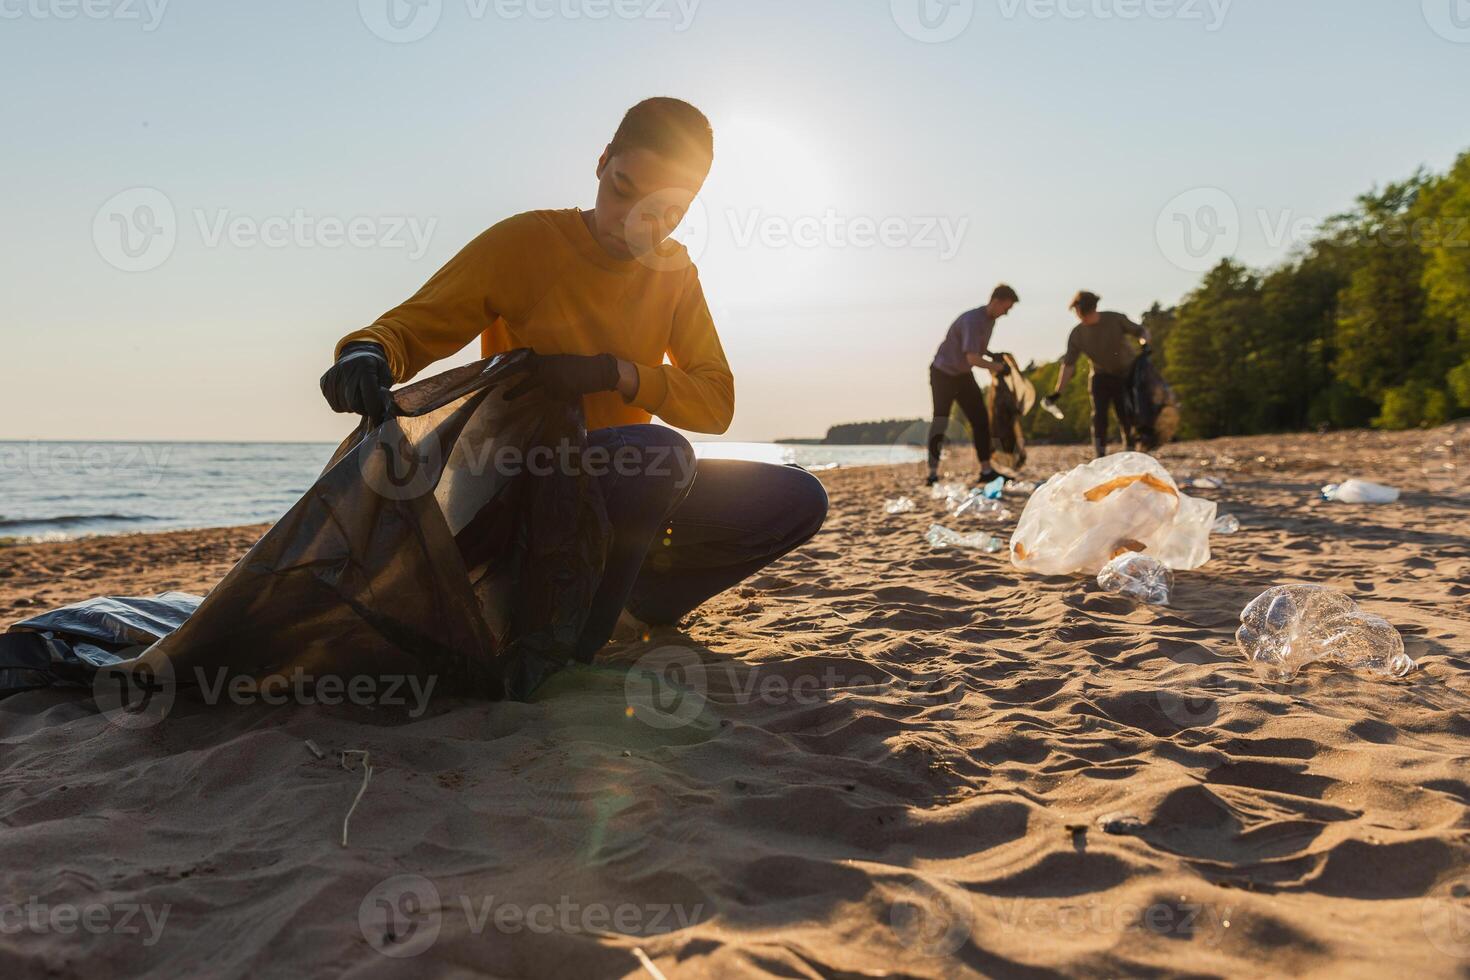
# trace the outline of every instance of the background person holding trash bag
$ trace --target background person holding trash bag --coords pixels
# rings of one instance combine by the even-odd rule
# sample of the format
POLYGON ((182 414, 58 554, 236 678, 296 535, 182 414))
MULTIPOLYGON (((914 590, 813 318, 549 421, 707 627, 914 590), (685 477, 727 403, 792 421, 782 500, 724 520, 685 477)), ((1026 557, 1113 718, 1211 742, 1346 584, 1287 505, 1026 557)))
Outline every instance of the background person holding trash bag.
POLYGON ((734 411, 734 382, 694 265, 685 248, 669 238, 703 185, 713 161, 713 132, 705 115, 685 101, 656 97, 631 108, 597 163, 598 193, 595 208, 529 212, 503 220, 470 243, 406 302, 338 342, 337 361, 320 382, 331 408, 381 421, 388 409, 385 391, 480 337, 483 357, 529 347, 524 378, 508 383, 507 399, 540 388, 558 398, 580 401, 585 411, 588 448, 624 461, 633 452, 641 463, 595 473, 612 529, 607 559, 575 654, 586 662, 606 643, 625 610, 638 625, 672 623, 715 594, 726 590, 810 539, 824 522, 829 502, 820 481, 802 469, 753 462, 695 459, 689 441, 669 427, 648 424, 653 416, 682 429, 719 435, 729 427, 734 411))
POLYGON ((1109 408, 1116 414, 1127 450, 1134 451, 1137 447, 1130 394, 1130 379, 1133 366, 1140 353, 1134 339, 1146 346, 1152 341, 1148 329, 1120 313, 1098 311, 1100 296, 1088 291, 1080 291, 1069 306, 1076 314, 1080 323, 1071 331, 1056 389, 1045 399, 1045 404, 1053 406, 1072 378, 1078 358, 1085 353, 1091 363, 1090 392, 1092 411, 1092 431, 1095 457, 1101 458, 1107 455, 1109 408))
POLYGON ((971 371, 975 367, 985 368, 998 378, 1010 370, 1002 359, 989 353, 988 348, 997 320, 1007 315, 1019 300, 1017 294, 1010 286, 1002 284, 995 288, 987 305, 964 313, 951 325, 930 367, 933 412, 928 441, 928 486, 939 482, 938 470, 952 406, 957 402, 970 424, 980 470, 979 485, 989 483, 998 476, 991 464, 992 445, 987 405, 971 371))

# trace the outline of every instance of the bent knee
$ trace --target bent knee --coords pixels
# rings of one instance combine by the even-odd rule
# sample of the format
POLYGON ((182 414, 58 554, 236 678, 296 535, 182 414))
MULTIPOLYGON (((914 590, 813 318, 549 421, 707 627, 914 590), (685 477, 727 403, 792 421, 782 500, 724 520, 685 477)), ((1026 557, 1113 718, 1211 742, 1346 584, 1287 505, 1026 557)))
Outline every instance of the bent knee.
POLYGON ((796 544, 804 543, 820 531, 828 514, 830 503, 825 487, 817 477, 805 470, 793 467, 789 471, 792 476, 788 497, 792 522, 792 535, 796 544))

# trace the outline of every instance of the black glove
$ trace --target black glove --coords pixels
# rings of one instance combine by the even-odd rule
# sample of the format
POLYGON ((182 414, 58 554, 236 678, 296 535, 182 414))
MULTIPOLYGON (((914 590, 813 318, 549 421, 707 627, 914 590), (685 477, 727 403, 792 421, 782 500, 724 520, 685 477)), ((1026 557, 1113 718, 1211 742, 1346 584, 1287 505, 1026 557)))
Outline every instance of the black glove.
POLYGON ((380 424, 391 414, 392 398, 390 389, 394 381, 384 350, 377 343, 357 342, 344 347, 338 360, 321 378, 320 384, 323 395, 332 409, 337 412, 363 415, 376 425, 380 424))
POLYGON ((514 400, 537 388, 543 388, 554 397, 566 400, 573 400, 587 394, 616 390, 619 382, 618 359, 608 354, 591 356, 575 355, 544 355, 532 353, 526 361, 526 376, 504 396, 506 400, 514 400))

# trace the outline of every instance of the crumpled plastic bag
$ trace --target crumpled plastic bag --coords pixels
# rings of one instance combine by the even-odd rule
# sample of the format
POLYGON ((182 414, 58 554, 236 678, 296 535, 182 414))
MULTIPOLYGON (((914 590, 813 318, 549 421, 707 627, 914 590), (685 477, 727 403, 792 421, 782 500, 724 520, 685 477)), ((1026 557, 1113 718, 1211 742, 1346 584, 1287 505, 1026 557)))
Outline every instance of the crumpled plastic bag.
POLYGON ((1281 679, 1292 679, 1307 663, 1322 660, 1389 677, 1402 677, 1418 666, 1406 653, 1401 634, 1383 618, 1363 612, 1352 598, 1343 593, 1316 585, 1275 586, 1254 599, 1243 611, 1236 641, 1247 658, 1281 679))
POLYGON ((1210 533, 1216 517, 1216 503, 1184 495, 1163 465, 1144 453, 1121 453, 1100 459, 1052 477, 1029 498, 1011 542, 1012 563, 1021 571, 1043 575, 1096 574, 1112 559, 1128 551, 1149 555, 1175 570, 1191 570, 1210 560, 1210 533))

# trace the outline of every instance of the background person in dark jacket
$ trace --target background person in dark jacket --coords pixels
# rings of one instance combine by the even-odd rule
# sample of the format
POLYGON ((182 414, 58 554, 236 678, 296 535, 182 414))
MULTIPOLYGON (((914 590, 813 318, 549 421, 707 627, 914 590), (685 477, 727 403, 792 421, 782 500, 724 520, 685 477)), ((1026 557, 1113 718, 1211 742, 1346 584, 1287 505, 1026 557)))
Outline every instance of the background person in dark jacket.
POLYGON ((1117 416, 1126 446, 1130 452, 1136 447, 1132 418, 1127 396, 1130 372, 1140 353, 1137 341, 1147 346, 1151 338, 1146 328, 1118 312, 1098 312, 1099 296, 1089 291, 1080 291, 1070 306, 1080 321, 1071 332, 1056 389, 1047 400, 1054 403, 1073 376, 1078 358, 1085 353, 1091 363, 1090 391, 1092 408, 1092 429, 1095 457, 1107 456, 1108 414, 1110 405, 1117 416))

